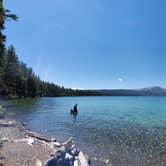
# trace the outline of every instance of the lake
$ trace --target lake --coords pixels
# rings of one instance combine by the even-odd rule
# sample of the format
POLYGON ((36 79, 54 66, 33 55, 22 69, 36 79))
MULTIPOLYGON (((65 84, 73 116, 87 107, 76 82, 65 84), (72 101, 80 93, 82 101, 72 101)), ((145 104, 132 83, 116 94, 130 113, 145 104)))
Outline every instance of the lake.
POLYGON ((79 148, 92 157, 92 164, 96 166, 137 166, 143 166, 147 165, 152 166, 162 166, 166 165, 166 97, 56 97, 54 98, 45 98, 31 99, 21 100, 20 104, 15 101, 1 101, 0 105, 4 105, 12 112, 14 117, 18 120, 24 121, 28 124, 27 128, 45 135, 58 137, 60 141, 64 141, 70 137, 74 138, 79 148), (73 117, 70 113, 70 109, 77 103, 79 112, 77 116, 73 117))

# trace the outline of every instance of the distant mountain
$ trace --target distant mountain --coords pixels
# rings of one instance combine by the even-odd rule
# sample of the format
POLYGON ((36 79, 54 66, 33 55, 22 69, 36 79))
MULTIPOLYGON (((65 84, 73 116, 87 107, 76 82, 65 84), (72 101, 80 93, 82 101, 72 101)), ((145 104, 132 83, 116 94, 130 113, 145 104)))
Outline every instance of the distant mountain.
POLYGON ((108 89, 104 90, 96 90, 96 92, 97 92, 104 96, 166 96, 166 89, 163 88, 158 86, 153 86, 155 87, 151 87, 140 89, 114 89, 106 90, 108 89))
POLYGON ((142 92, 146 93, 144 94, 153 95, 157 95, 161 96, 166 95, 166 89, 163 88, 158 86, 153 86, 155 87, 151 87, 142 89, 142 92))

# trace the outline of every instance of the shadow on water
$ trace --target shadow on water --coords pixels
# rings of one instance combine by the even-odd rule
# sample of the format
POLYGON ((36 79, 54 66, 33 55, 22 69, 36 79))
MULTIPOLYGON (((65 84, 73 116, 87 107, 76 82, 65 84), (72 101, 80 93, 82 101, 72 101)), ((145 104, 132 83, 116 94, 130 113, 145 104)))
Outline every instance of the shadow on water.
POLYGON ((7 110, 7 111, 9 110, 8 114, 10 118, 16 118, 14 119, 21 121, 19 120, 24 121, 28 121, 28 120, 30 116, 30 115, 34 114, 35 111, 38 106, 39 102, 40 99, 36 98, 37 99, 23 99, 15 100, 3 101, 4 106, 7 110))
POLYGON ((71 115, 75 121, 76 117, 77 118, 78 113, 74 114, 71 114, 71 115))

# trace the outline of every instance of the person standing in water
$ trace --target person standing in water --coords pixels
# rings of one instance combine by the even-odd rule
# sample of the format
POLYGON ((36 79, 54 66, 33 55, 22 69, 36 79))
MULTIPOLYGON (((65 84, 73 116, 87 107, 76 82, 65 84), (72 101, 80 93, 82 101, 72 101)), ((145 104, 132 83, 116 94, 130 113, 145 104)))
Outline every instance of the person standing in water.
POLYGON ((78 113, 77 104, 75 104, 73 108, 72 110, 71 108, 71 114, 77 114, 78 113))
POLYGON ((78 104, 75 104, 73 110, 76 114, 78 112, 77 105, 78 104))

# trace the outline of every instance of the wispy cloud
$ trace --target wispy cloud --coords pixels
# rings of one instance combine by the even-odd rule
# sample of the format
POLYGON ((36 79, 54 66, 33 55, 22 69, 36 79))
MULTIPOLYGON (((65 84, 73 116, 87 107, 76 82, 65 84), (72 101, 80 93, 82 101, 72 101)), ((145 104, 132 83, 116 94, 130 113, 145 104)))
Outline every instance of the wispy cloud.
POLYGON ((120 82, 121 82, 125 81, 121 78, 118 78, 119 83, 120 82))

